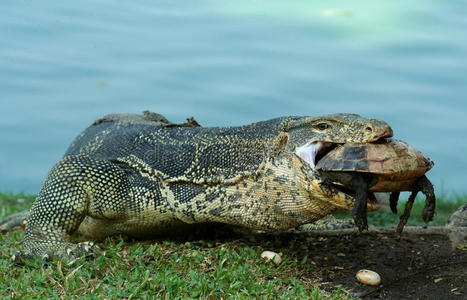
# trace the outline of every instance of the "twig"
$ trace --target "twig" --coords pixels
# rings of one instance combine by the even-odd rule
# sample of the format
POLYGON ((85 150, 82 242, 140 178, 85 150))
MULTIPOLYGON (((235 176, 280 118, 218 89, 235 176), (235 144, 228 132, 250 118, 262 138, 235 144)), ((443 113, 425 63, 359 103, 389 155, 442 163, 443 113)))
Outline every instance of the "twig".
POLYGON ((136 293, 141 289, 143 285, 145 285, 148 281, 152 281, 154 279, 151 277, 149 277, 149 271, 146 271, 146 272, 148 275, 148 277, 144 280, 143 281, 133 292, 128 298, 129 300, 133 298, 136 293))
POLYGON ((73 276, 78 270, 84 266, 84 265, 85 264, 81 265, 76 268, 66 276, 65 280, 67 280, 73 276))
MULTIPOLYGON (((405 226, 404 229, 403 234, 435 234, 446 235, 450 233, 453 229, 443 226, 422 227, 420 226, 405 226)), ((299 232, 297 234, 302 234, 310 236, 330 236, 349 235, 358 233, 358 228, 346 228, 348 229, 328 230, 314 230, 299 232)), ((360 234, 371 233, 396 233, 395 228, 391 227, 382 227, 370 226, 367 232, 363 232, 360 234)), ((278 232, 271 234, 280 235, 284 235, 291 234, 291 232, 278 232)), ((295 234, 298 232, 293 232, 295 234)))

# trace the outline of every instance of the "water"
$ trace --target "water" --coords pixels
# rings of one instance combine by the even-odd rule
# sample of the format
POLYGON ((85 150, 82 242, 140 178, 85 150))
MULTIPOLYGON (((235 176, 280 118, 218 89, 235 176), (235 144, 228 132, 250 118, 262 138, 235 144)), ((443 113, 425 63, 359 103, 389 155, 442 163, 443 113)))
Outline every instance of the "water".
POLYGON ((338 112, 353 112, 387 121, 393 127, 396 137, 407 141, 435 161, 435 167, 428 174, 438 192, 466 193, 467 147, 467 102, 464 98, 467 93, 467 7, 464 1, 425 1, 419 3, 360 1, 259 1, 78 1, 4 1, 0 3, 0 159, 0 191, 37 193, 48 170, 62 155, 75 136, 97 118, 112 112, 140 112, 147 109, 164 114, 170 121, 183 122, 185 117, 194 116, 204 126, 240 125, 284 115, 317 115, 338 112))

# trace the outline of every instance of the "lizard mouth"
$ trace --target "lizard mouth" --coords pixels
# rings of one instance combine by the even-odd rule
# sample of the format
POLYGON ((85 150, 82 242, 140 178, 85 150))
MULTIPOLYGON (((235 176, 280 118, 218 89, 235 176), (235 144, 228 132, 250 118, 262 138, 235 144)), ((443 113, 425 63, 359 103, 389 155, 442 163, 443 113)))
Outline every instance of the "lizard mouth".
POLYGON ((301 146, 296 149, 295 154, 301 158, 310 165, 314 168, 320 159, 339 145, 338 143, 326 142, 314 141, 301 146))
MULTIPOLYGON (((314 141, 301 146, 296 149, 295 154, 298 156, 313 168, 315 168, 319 161, 323 157, 341 144, 341 143, 324 142, 320 141, 314 141)), ((354 190, 338 182, 331 182, 327 185, 351 197, 355 201, 356 194, 354 190)), ((367 206, 367 211, 374 211, 379 209, 381 207, 377 204, 377 200, 374 193, 369 191, 368 193, 367 206)))

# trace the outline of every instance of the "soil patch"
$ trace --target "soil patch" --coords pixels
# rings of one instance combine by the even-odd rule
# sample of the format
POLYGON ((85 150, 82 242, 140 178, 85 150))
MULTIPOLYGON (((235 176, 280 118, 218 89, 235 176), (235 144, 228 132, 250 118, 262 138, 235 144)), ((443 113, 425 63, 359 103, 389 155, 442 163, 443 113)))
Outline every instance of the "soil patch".
POLYGON ((450 241, 447 236, 439 234, 413 234, 403 233, 401 239, 394 233, 386 233, 368 232, 360 234, 355 233, 331 236, 324 236, 310 235, 306 233, 286 233, 264 236, 269 242, 270 249, 264 249, 283 253, 284 257, 289 256, 301 261, 306 258, 308 263, 301 265, 303 276, 322 282, 321 288, 327 290, 335 290, 336 286, 340 285, 355 296, 367 299, 467 299, 467 251, 458 249, 452 250, 450 241), (372 287, 361 284, 355 278, 355 273, 361 269, 370 269, 380 274, 382 281, 380 286, 372 287))

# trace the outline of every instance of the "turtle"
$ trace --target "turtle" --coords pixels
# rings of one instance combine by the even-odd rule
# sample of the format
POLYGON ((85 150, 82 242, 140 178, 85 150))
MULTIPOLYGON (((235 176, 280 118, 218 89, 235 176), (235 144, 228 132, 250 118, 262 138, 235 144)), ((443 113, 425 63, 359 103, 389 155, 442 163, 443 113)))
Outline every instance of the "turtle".
POLYGON ((383 139, 377 142, 364 144, 354 143, 347 143, 338 145, 334 148, 329 150, 316 164, 316 169, 321 173, 324 184, 330 184, 345 191, 355 192, 356 200, 352 210, 353 218, 360 231, 368 229, 366 214, 367 201, 374 204, 375 198, 373 192, 391 192, 390 199, 390 206, 393 213, 397 213, 397 202, 401 191, 412 191, 396 231, 400 234, 408 219, 416 195, 420 190, 426 197, 426 205, 423 211, 422 216, 425 222, 431 221, 435 212, 435 196, 433 186, 425 175, 434 165, 433 161, 404 141, 392 139, 383 139))

